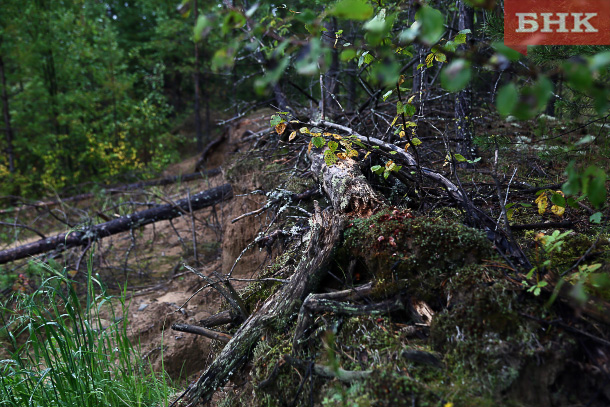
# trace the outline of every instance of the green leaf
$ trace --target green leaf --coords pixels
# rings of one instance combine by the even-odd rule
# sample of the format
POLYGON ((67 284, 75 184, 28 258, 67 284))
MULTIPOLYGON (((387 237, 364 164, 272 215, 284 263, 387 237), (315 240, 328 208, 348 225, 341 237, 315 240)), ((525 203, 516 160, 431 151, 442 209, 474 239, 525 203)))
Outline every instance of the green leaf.
POLYGON ((409 103, 405 105, 404 104, 404 109, 405 115, 409 117, 414 115, 416 112, 416 107, 413 105, 409 103))
POLYGON ((273 115, 271 116, 270 125, 274 127, 279 124, 285 121, 278 115, 273 115))
POLYGON ((393 91, 394 90, 389 90, 389 91, 385 93, 382 97, 385 102, 387 98, 392 95, 393 91))
POLYGON ((567 195, 577 195, 581 188, 581 180, 577 170, 573 167, 575 167, 574 161, 571 161, 565 171, 565 173, 568 177, 568 181, 562 185, 562 191, 567 195))
POLYGON ((364 64, 368 64, 372 63, 375 59, 369 52, 370 51, 364 51, 360 56, 358 63, 358 67, 360 67, 364 64))
POLYGON ((313 144, 316 148, 322 148, 326 143, 324 138, 322 137, 315 137, 311 139, 313 144))
POLYGON ((456 92, 465 88, 470 80, 472 74, 470 67, 470 63, 464 59, 457 59, 442 70, 441 75, 441 81, 442 87, 450 92, 456 92))
POLYGON ((465 162, 466 160, 466 159, 463 155, 459 154, 455 153, 457 154, 454 154, 454 159, 455 157, 456 161, 461 162, 465 162))
POLYGON ((390 151, 389 153, 390 155, 394 155, 397 154, 397 151, 390 151))
POLYGON ((441 53, 436 53, 435 56, 435 60, 439 62, 443 62, 443 63, 447 61, 447 58, 445 54, 441 53))
POLYGON ((455 44, 463 44, 465 43, 467 38, 466 34, 459 34, 455 36, 453 40, 455 44))
POLYGON ((445 17, 440 11, 424 4, 418 11, 415 16, 415 19, 421 23, 420 36, 423 42, 429 45, 435 44, 442 36, 445 31, 444 22, 445 24, 445 17))
POLYGON ((498 113, 502 116, 507 116, 512 113, 513 110, 517 104, 519 99, 518 91, 515 84, 511 82, 511 83, 504 85, 498 92, 496 98, 496 106, 498 113))
POLYGON ((338 147, 338 143, 336 141, 332 141, 332 140, 328 142, 328 147, 330 151, 334 153, 337 149, 338 147))
POLYGON ((563 207, 566 207, 566 200, 563 195, 562 195, 558 193, 552 193, 551 196, 551 202, 555 205, 563 207))
POLYGON ((582 91, 586 91, 590 89, 593 84, 593 77, 588 67, 583 64, 570 62, 566 61, 563 65, 564 72, 567 78, 570 85, 576 89, 582 91))
POLYGON ((597 212, 595 213, 589 217, 589 220, 591 223, 600 224, 602 219, 602 212, 597 212))
POLYGON ((512 114, 520 120, 528 120, 534 117, 539 113, 543 111, 552 95, 553 87, 552 83, 547 77, 540 77, 536 83, 532 86, 526 87, 522 90, 519 101, 513 110, 512 114))
POLYGON ((334 5, 329 11, 329 15, 344 19, 357 20, 366 20, 372 17, 374 12, 373 7, 363 0, 341 0, 334 5))
POLYGON ((418 138, 415 137, 411 139, 411 144, 415 146, 418 146, 422 144, 421 140, 418 138))
POLYGON ((372 172, 377 174, 379 175, 384 171, 384 167, 383 167, 379 165, 374 165, 376 166, 372 166, 371 169, 372 172))
POLYGON ((386 26, 385 15, 385 9, 382 9, 379 14, 369 21, 364 24, 363 28, 368 31, 376 33, 381 33, 385 30, 386 26))
POLYGON ((222 31, 223 34, 226 34, 233 29, 237 29, 242 27, 246 24, 246 19, 244 15, 234 10, 230 10, 223 20, 222 31))
POLYGON ((349 61, 356 57, 357 55, 356 51, 352 49, 346 49, 342 51, 340 55, 340 59, 344 62, 349 61))
POLYGON ((589 166, 583 175, 583 193, 585 193, 590 202, 597 208, 601 207, 605 203, 607 191, 606 193, 605 183, 607 176, 601 168, 593 166, 589 166))
POLYGON ((210 21, 205 15, 200 15, 197 20, 196 24, 194 28, 194 41, 196 42, 200 42, 207 34, 209 30, 205 29, 211 26, 210 21))
POLYGON ((326 165, 330 167, 336 163, 338 158, 337 157, 332 151, 328 150, 327 149, 324 153, 324 160, 326 165))

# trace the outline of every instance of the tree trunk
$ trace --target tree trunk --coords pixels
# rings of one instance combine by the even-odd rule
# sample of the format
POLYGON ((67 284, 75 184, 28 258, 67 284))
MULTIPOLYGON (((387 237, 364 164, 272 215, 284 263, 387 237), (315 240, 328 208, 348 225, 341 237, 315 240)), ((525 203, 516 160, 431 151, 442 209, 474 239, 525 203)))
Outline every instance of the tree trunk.
MULTIPOLYGON (((455 104, 456 142, 456 152, 470 160, 474 159, 474 151, 472 145, 472 113, 471 92, 468 87, 457 93, 455 99, 455 104)), ((473 29, 474 10, 465 4, 463 0, 460 0, 458 8, 458 30, 473 29)), ((466 47, 462 44, 457 50, 464 50, 466 47)))
POLYGON ((173 204, 160 205, 150 209, 141 211, 115 219, 111 221, 96 225, 87 230, 68 232, 11 249, 0 251, 0 264, 32 256, 56 249, 63 250, 71 247, 82 246, 98 239, 156 222, 175 218, 189 212, 190 208, 194 211, 223 201, 232 198, 233 194, 229 183, 224 185, 192 195, 190 199, 186 198, 177 201, 173 204))
MULTIPOLYGON (((2 88, 2 95, 3 116, 5 127, 5 137, 7 145, 6 148, 6 152, 9 165, 9 173, 15 173, 15 162, 13 146, 13 132, 11 124, 11 120, 9 107, 9 103, 4 65, 2 55, 0 55, 0 77, 2 88)), ((0 37, 0 44, 2 43, 2 39, 0 37)))
MULTIPOLYGON (((194 68, 194 90, 195 98, 194 103, 195 125, 195 129, 197 144, 197 151, 200 152, 203 150, 203 136, 201 128, 200 107, 200 84, 199 61, 199 46, 197 41, 195 41, 194 46, 195 65, 194 68)), ((197 0, 194 0, 193 5, 194 16, 196 25, 198 16, 198 4, 197 0)))

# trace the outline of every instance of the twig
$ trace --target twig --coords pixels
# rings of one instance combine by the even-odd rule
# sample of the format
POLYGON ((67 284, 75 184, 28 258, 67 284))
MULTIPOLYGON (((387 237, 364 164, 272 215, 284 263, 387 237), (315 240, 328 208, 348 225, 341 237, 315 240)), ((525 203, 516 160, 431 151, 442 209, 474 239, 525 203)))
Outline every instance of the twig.
POLYGON ((33 228, 29 226, 21 224, 15 223, 4 222, 0 222, 0 225, 13 227, 22 228, 28 230, 29 230, 35 233, 43 239, 47 238, 44 234, 33 228))
POLYGON ((208 338, 217 340, 222 342, 227 343, 232 339, 232 336, 224 333, 192 325, 176 323, 171 326, 171 329, 176 331, 189 333, 203 336, 208 338))

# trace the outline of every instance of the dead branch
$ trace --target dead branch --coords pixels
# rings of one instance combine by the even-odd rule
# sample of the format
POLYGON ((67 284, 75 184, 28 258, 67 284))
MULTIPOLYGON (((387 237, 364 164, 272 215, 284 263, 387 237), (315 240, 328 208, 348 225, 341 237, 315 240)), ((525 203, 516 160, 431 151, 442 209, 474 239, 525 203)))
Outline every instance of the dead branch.
POLYGON ((199 321, 199 325, 203 327, 209 328, 221 325, 238 322, 240 318, 232 314, 230 310, 226 310, 206 318, 199 321))
POLYGON ((227 343, 231 340, 232 336, 228 335, 228 334, 212 330, 197 326, 186 324, 175 323, 171 327, 172 330, 194 334, 206 337, 212 339, 227 343))

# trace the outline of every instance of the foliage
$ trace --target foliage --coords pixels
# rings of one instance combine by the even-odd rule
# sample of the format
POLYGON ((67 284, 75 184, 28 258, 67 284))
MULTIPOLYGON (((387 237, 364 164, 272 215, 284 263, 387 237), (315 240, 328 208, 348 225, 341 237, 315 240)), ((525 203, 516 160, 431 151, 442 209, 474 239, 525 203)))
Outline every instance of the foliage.
POLYGON ((60 272, 47 266, 45 271, 52 276, 45 279, 37 290, 31 294, 17 292, 12 300, 2 307, 3 322, 2 333, 5 341, 9 342, 10 357, 0 362, 0 404, 8 406, 144 406, 166 404, 173 391, 163 373, 147 373, 147 368, 127 336, 127 312, 124 297, 118 299, 122 318, 115 314, 113 304, 117 300, 106 295, 89 268, 86 303, 82 305, 75 288, 75 283, 66 271, 60 272))
MULTIPOLYGON (((8 158, 3 154, 0 158, 0 194, 31 196, 91 180, 103 180, 146 168, 150 171, 157 171, 175 157, 180 144, 168 132, 169 118, 173 113, 166 96, 164 78, 167 74, 162 52, 152 53, 149 44, 163 33, 156 34, 170 1, 151 1, 129 7, 123 2, 54 2, 43 0, 24 3, 10 0, 3 3, 0 18, 0 52, 3 56, 11 121, 6 124, 2 118, 2 129, 10 125, 14 133, 13 147, 16 169, 9 173, 8 158)), ((3 138, 0 144, 3 150, 7 147, 3 138)))

